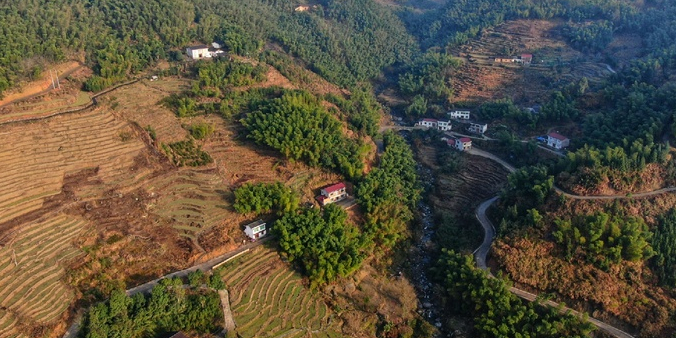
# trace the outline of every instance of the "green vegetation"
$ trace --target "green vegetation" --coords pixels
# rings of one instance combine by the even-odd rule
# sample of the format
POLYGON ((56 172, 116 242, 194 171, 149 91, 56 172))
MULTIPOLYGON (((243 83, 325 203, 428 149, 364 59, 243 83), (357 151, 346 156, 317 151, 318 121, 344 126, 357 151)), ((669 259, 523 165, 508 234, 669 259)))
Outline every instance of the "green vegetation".
POLYGON ((652 241, 652 247, 654 248, 656 255, 651 261, 654 270, 660 280, 661 284, 671 287, 676 287, 676 274, 674 273, 676 266, 676 257, 673 253, 676 246, 676 209, 672 209, 667 213, 658 218, 658 225, 652 241))
POLYGON ((180 141, 167 144, 162 144, 162 148, 173 163, 178 166, 201 166, 212 163, 213 161, 212 157, 206 152, 202 150, 200 146, 195 143, 193 139, 187 139, 189 140, 180 141))
POLYGON ((199 61, 195 66, 195 70, 197 74, 198 88, 193 89, 193 94, 200 96, 204 96, 215 97, 228 90, 233 87, 237 87, 250 85, 264 81, 267 70, 266 66, 260 64, 256 66, 249 63, 232 61, 225 58, 216 58, 215 60, 199 61))
POLYGON ((214 130, 214 126, 210 124, 206 123, 198 123, 191 126, 190 127, 190 133, 193 138, 197 140, 201 140, 205 138, 206 138, 212 134, 214 130))
POLYGON ((364 87, 354 88, 349 98, 345 99, 333 94, 326 94, 326 100, 337 105, 341 111, 347 115, 347 120, 351 127, 355 130, 371 137, 375 137, 378 131, 381 115, 381 107, 373 95, 371 88, 364 87))
POLYGON ((385 149, 379 166, 371 171, 356 187, 356 194, 358 202, 366 212, 366 222, 364 226, 365 233, 374 240, 377 245, 386 248, 391 248, 408 236, 408 222, 413 219, 413 212, 420 197, 420 191, 417 180, 416 165, 412 152, 402 137, 388 131, 384 136, 385 149))
POLYGON ((336 170, 351 179, 362 176, 363 164, 361 160, 364 152, 363 147, 357 141, 348 139, 343 135, 341 123, 329 114, 316 98, 305 92, 285 93, 281 98, 270 100, 261 105, 258 109, 241 120, 249 132, 248 136, 258 143, 266 145, 278 150, 287 158, 294 160, 303 160, 311 166, 320 166, 336 170))
POLYGON ((630 261, 637 261, 647 259, 655 255, 650 243, 652 235, 642 218, 612 215, 601 212, 595 214, 582 217, 578 217, 571 220, 559 219, 555 220, 556 228, 552 235, 557 243, 563 245, 568 260, 578 256, 607 270, 611 263, 620 263, 622 259, 630 261))
POLYGON ((260 183, 257 184, 247 183, 236 189, 234 193, 235 197, 235 202, 233 206, 237 212, 245 214, 253 213, 257 215, 263 213, 268 213, 277 210, 278 214, 282 214, 292 212, 298 208, 299 202, 299 198, 296 193, 289 188, 284 186, 281 182, 277 182, 272 184, 260 183))
POLYGON ((519 169, 508 176, 508 185, 502 193, 502 198, 506 205, 520 206, 522 210, 538 207, 543 205, 546 199, 553 191, 554 181, 554 177, 548 174, 547 168, 542 166, 533 166, 519 169))
POLYGON ((471 316, 479 337, 587 337, 594 327, 583 318, 578 318, 569 314, 560 314, 557 309, 541 305, 536 302, 524 302, 509 291, 509 285, 501 278, 489 278, 486 272, 475 267, 472 256, 463 256, 452 251, 444 249, 435 269, 437 277, 444 288, 444 299, 448 311, 466 316, 471 316))
POLYGON ((153 337, 163 337, 168 333, 182 330, 203 333, 211 332, 222 325, 223 315, 219 297, 215 292, 197 289, 184 289, 181 279, 163 279, 147 296, 140 293, 129 298, 122 290, 113 291, 108 301, 94 305, 84 318, 81 333, 84 338, 126 337, 130 338, 153 337))
POLYGON ((338 278, 347 276, 359 268, 364 258, 361 248, 361 242, 358 229, 352 225, 347 223, 347 213, 338 206, 329 203, 322 212, 318 208, 304 209, 297 213, 288 213, 275 222, 273 230, 279 239, 279 244, 283 254, 289 261, 298 265, 303 273, 308 276, 313 287, 333 281, 338 278))

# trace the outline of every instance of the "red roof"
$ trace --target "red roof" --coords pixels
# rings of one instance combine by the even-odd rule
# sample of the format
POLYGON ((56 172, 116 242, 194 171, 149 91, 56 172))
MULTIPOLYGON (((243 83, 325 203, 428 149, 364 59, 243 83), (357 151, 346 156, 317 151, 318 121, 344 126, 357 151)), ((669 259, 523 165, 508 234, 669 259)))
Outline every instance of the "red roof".
POLYGON ((522 60, 524 58, 532 58, 532 54, 522 54, 521 56, 522 60))
POLYGON ((455 144, 455 139, 448 139, 447 141, 447 145, 452 146, 456 145, 455 144))
POLYGON ((459 141, 463 143, 471 142, 471 139, 467 137, 462 137, 464 138, 460 138, 459 141))
POLYGON ((430 118, 424 118, 421 120, 428 122, 437 122, 438 120, 430 118))
POLYGON ((562 141, 566 140, 568 138, 564 136, 554 132, 552 132, 548 134, 548 136, 559 140, 562 141))
POLYGON ((327 194, 346 188, 345 184, 342 182, 335 184, 327 187, 323 189, 327 194))
POLYGON ((319 195, 314 198, 322 205, 324 205, 324 201, 326 198, 326 197, 322 195, 319 195))

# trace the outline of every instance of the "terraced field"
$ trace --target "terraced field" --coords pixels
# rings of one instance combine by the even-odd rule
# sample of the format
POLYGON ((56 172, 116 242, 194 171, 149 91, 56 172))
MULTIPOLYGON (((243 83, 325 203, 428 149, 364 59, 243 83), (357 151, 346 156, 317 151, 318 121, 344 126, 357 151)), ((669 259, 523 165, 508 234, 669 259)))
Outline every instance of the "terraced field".
MULTIPOLYGON (((499 192, 506 182, 507 172, 502 166, 490 160, 476 156, 466 155, 472 158, 464 162, 454 174, 439 174, 435 185, 436 193, 432 196, 431 201, 437 208, 454 212, 459 212, 471 210, 480 202, 499 192)), ((436 156, 432 147, 423 147, 419 153, 419 155, 424 163, 434 168, 436 163, 434 159, 436 156)))
POLYGON ((3 174, 3 178, 0 182, 0 233, 3 229, 2 224, 10 220, 41 208, 49 198, 62 193, 62 188, 68 176, 90 171, 95 174, 99 180, 95 192, 83 182, 76 182, 84 188, 75 192, 81 199, 100 192, 114 185, 128 185, 148 174, 142 170, 131 173, 126 169, 133 166, 136 157, 144 148, 144 143, 133 137, 133 130, 124 122, 117 119, 109 112, 102 110, 96 110, 74 115, 56 117, 43 122, 36 122, 27 129, 23 124, 0 127, 0 133, 5 141, 0 148, 0 170, 3 174))
POLYGON ((14 238, 0 249, 0 285, 4 286, 0 290, 0 338, 25 336, 19 330, 18 325, 29 322, 40 325, 47 325, 62 317, 74 298, 74 294, 62 280, 65 274, 64 266, 71 260, 82 254, 71 242, 85 229, 84 219, 62 215, 45 221, 32 222, 23 226, 14 238))
POLYGON ((223 269, 223 278, 229 290, 231 305, 237 333, 243 338, 256 337, 282 337, 289 338, 312 337, 342 337, 332 312, 320 297, 306 288, 302 283, 301 277, 282 262, 275 250, 259 247, 255 251, 226 264, 223 269))
POLYGON ((517 20, 508 22, 482 33, 480 37, 471 40, 466 44, 455 48, 450 52, 465 61, 455 73, 453 86, 456 94, 454 100, 458 102, 471 101, 480 103, 485 100, 500 98, 507 96, 515 100, 527 103, 542 103, 551 88, 552 84, 566 83, 586 77, 593 83, 610 73, 604 64, 572 48, 561 35, 559 26, 561 23, 549 20, 517 20), (511 63, 495 63, 495 57, 508 57, 522 54, 523 53, 533 54, 533 62, 529 67, 511 63))
POLYGON ((209 229, 213 226, 221 223, 225 220, 238 217, 230 208, 231 190, 223 191, 223 180, 212 169, 202 170, 188 169, 154 181, 146 188, 150 193, 161 191, 161 196, 158 200, 155 210, 160 216, 171 219, 173 227, 178 230, 180 235, 191 239, 195 243, 202 232, 209 229))

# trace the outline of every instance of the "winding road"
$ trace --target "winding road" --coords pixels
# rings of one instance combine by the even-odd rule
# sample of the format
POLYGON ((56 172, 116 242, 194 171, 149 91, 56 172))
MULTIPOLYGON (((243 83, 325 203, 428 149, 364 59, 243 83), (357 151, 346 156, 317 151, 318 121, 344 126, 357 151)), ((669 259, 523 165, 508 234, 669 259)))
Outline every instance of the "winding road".
MULTIPOLYGON (((489 276, 493 277, 486 264, 487 256, 496 233, 494 226, 485 213, 489 207, 498 200, 499 196, 495 196, 483 202, 475 209, 475 214, 484 229, 484 238, 482 243, 473 253, 478 268, 488 271, 489 276)), ((586 196, 571 194, 564 191, 558 187, 554 186, 556 192, 569 198, 583 200, 601 200, 624 199, 648 197, 665 193, 676 191, 676 187, 672 187, 664 188, 652 191, 623 195, 592 195, 586 196)), ((588 321, 598 328, 614 337, 623 338, 633 338, 633 336, 606 323, 590 317, 588 321)), ((510 172, 515 172, 516 168, 493 154, 479 149, 474 148, 467 151, 470 154, 487 158, 499 163, 510 172)), ((532 301, 536 300, 536 295, 523 290, 511 287, 510 292, 525 300, 532 301)), ((562 307, 560 312, 564 313, 568 312, 576 316, 580 316, 580 313, 572 309, 566 307, 562 307)), ((544 303, 554 307, 559 307, 558 303, 551 301, 545 301, 544 303)))

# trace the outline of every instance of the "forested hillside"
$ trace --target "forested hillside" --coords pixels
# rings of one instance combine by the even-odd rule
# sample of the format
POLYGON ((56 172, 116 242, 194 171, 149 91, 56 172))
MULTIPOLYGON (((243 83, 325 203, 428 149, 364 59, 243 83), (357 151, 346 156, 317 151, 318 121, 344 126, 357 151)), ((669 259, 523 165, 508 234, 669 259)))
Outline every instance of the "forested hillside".
POLYGON ((333 82, 346 86, 375 77, 384 66, 409 59, 415 52, 415 43, 396 16, 370 0, 340 1, 322 1, 308 12, 294 12, 295 5, 286 1, 219 1, 205 0, 135 1, 107 0, 98 1, 70 0, 48 1, 34 0, 4 3, 0 8, 0 76, 0 94, 20 80, 37 77, 49 62, 85 56, 86 63, 94 68, 96 76, 88 82, 87 88, 97 91, 138 72, 160 59, 179 59, 184 47, 194 42, 224 41, 228 50, 238 54, 253 56, 258 52, 264 41, 280 45, 283 49, 305 61, 309 67, 333 82))

